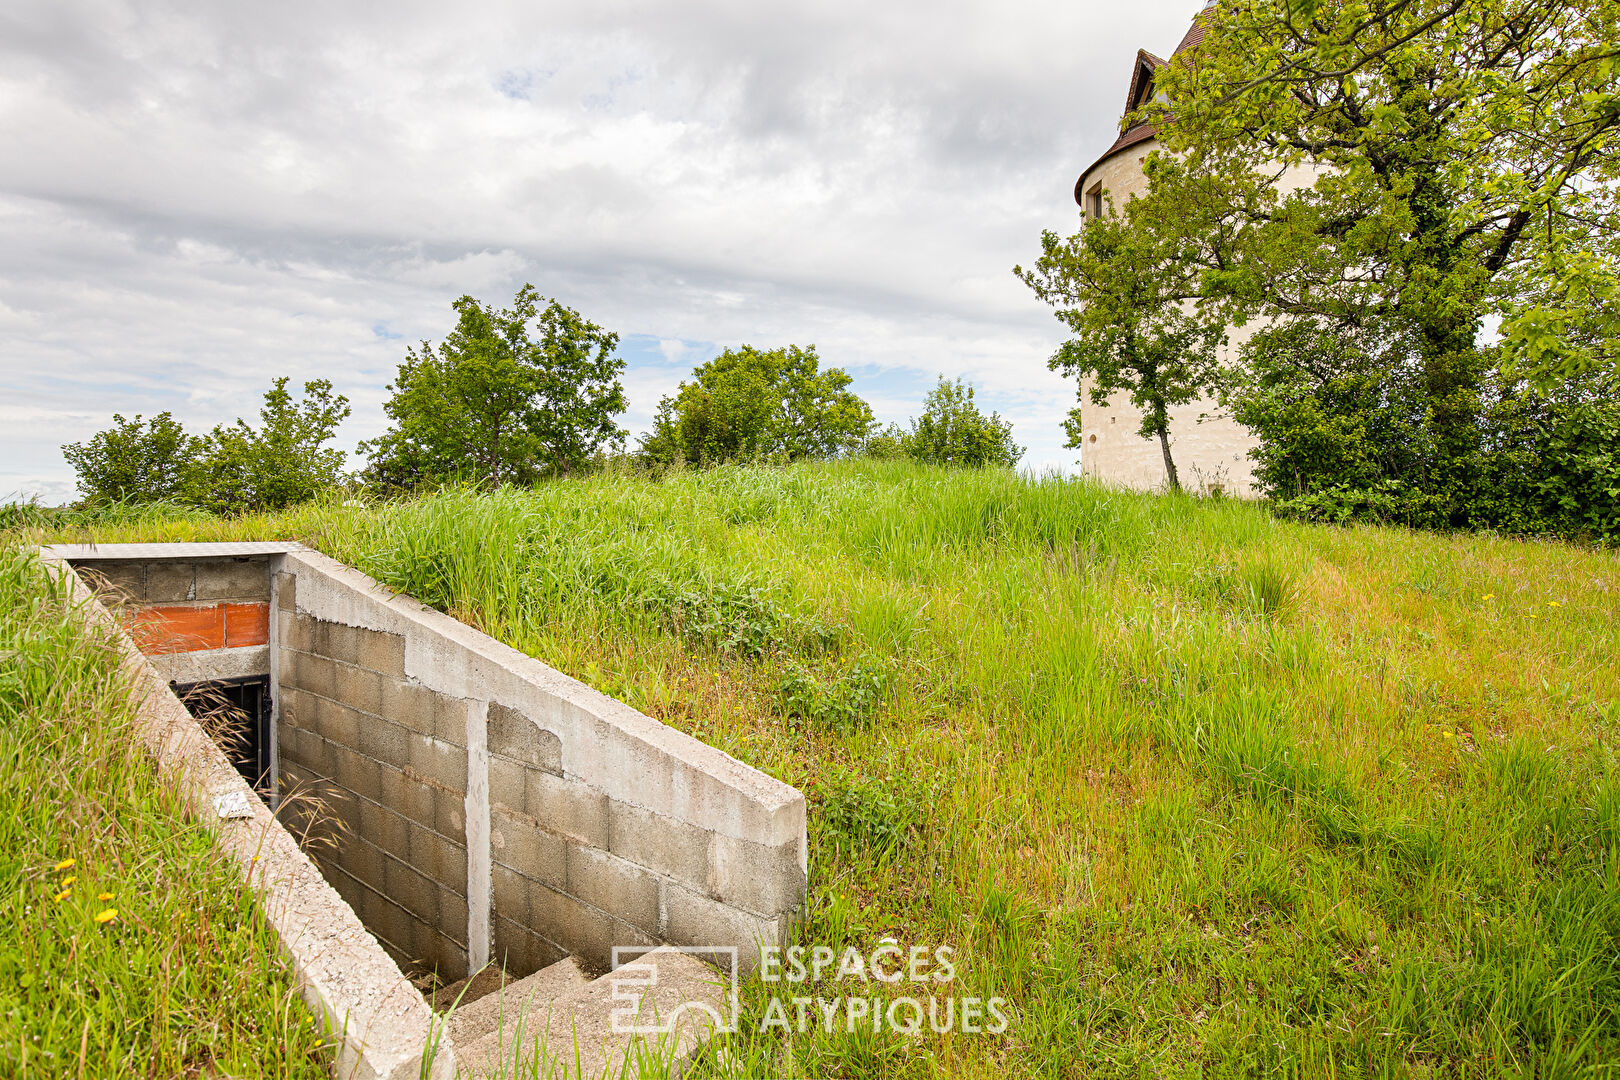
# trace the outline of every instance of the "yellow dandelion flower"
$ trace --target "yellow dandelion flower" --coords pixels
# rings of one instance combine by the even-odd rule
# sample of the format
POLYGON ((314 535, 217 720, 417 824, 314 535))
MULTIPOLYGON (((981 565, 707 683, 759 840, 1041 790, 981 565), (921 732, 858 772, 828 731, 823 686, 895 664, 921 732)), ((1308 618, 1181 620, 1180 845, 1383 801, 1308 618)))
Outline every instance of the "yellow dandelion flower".
POLYGON ((53 902, 60 903, 71 894, 71 889, 64 889, 53 896, 53 902))
POLYGON ((72 868, 76 864, 76 860, 72 858, 67 858, 56 863, 53 869, 58 872, 72 868))
POLYGON ((1489 601, 1494 599, 1494 593, 1487 593, 1481 599, 1485 601, 1489 601))
POLYGON ((1553 607, 1561 607, 1561 602, 1557 601, 1549 601, 1548 606, 1553 607))
POLYGON ((70 888, 75 883, 77 879, 76 875, 69 875, 61 881, 60 888, 65 890, 70 888))
POLYGON ((115 893, 111 892, 105 892, 98 894, 97 899, 103 902, 112 901, 115 897, 115 893))
POLYGON ((118 917, 118 913, 117 909, 111 908, 107 908, 97 913, 94 917, 94 921, 98 924, 104 925, 114 920, 118 917))

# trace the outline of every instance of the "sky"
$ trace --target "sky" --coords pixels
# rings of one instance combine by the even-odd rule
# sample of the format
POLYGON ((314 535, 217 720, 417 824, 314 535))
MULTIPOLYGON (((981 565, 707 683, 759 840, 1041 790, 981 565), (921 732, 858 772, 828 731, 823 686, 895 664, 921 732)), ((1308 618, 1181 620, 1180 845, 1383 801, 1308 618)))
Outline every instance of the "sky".
POLYGON ((525 281, 620 335, 631 442, 692 367, 730 346, 816 345, 824 364, 846 369, 881 421, 907 421, 940 375, 973 383, 980 403, 1010 419, 1032 469, 1072 466, 1059 423, 1076 399, 1074 383, 1046 369, 1063 329, 1011 271, 1037 257, 1041 230, 1075 231, 1074 179, 1114 138, 1136 49, 1172 50, 1202 2, 829 0, 797 5, 724 0, 479 3, 195 3, 12 0, 0 10, 0 498, 32 495, 56 504, 76 495, 61 449, 124 416, 169 411, 196 433, 256 413, 272 378, 329 379, 354 407, 338 438, 345 449, 385 428, 386 387, 410 343, 443 338, 462 293, 503 306, 525 281))

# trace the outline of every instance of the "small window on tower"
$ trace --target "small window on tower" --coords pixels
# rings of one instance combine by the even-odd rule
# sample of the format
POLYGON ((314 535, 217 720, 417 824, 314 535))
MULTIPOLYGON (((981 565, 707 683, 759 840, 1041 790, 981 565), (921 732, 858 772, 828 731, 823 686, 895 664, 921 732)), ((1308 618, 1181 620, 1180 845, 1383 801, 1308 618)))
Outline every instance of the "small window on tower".
POLYGON ((1103 190, 1100 183, 1087 190, 1085 207, 1087 218, 1093 220, 1100 218, 1103 212, 1103 190))

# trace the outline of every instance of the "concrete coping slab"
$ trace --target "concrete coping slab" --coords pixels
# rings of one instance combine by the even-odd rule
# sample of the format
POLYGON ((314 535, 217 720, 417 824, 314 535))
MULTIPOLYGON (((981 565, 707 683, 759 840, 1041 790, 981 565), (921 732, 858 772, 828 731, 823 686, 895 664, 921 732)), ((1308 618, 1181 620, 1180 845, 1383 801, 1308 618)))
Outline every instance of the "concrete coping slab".
POLYGON ((228 558, 283 555, 306 550, 303 544, 295 542, 250 542, 195 542, 71 544, 46 545, 39 548, 45 556, 74 563, 88 561, 124 561, 228 558))

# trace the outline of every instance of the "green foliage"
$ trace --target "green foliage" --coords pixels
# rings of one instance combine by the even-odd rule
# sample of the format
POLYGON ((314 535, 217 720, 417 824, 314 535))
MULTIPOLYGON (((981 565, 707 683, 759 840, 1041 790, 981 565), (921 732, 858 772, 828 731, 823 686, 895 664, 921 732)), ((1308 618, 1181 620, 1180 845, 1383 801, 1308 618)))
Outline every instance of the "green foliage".
POLYGON ((1220 391, 1233 413, 1261 435, 1261 479, 1297 511, 1325 516, 1379 514, 1425 526, 1554 529, 1555 519, 1586 521, 1573 535, 1602 534, 1608 484, 1601 455, 1546 446, 1554 477, 1508 462, 1529 433, 1580 443, 1587 421, 1560 422, 1537 405, 1534 421, 1516 422, 1525 383, 1572 408, 1587 391, 1574 385, 1614 370, 1612 303, 1620 288, 1620 61, 1612 47, 1620 31, 1620 0, 1574 5, 1558 0, 1435 0, 1369 4, 1356 0, 1227 0, 1204 11, 1204 40, 1156 74, 1156 94, 1130 122, 1154 122, 1165 150, 1148 158, 1149 193, 1126 208, 1120 244, 1104 260, 1128 283, 1151 288, 1173 262, 1177 295, 1206 318, 1254 328, 1220 391), (1529 492, 1555 489, 1558 502, 1588 500, 1549 515, 1529 492), (1520 498, 1513 509, 1490 486, 1505 470, 1520 498), (1501 319, 1505 340, 1500 350, 1480 345, 1490 319, 1501 319))
POLYGON ((920 836, 925 820, 924 805, 914 788, 903 779, 892 776, 879 777, 845 774, 834 777, 823 793, 818 815, 825 834, 831 838, 834 849, 841 855, 870 854, 879 857, 892 856, 915 843, 920 836))
POLYGON ((462 481, 527 484, 545 476, 564 476, 580 471, 592 456, 626 436, 613 419, 627 407, 621 382, 624 360, 615 354, 618 337, 553 299, 541 310, 539 292, 525 283, 509 308, 495 309, 466 294, 454 302, 458 324, 437 349, 426 340, 400 364, 385 409, 395 426, 360 448, 371 457, 367 476, 383 488, 404 489, 462 481))
MULTIPOLYGON (((1186 301, 1199 297, 1199 275, 1185 243, 1174 233, 1157 229, 1151 217, 1137 214, 1137 204, 1129 203, 1120 212, 1089 219, 1083 231, 1065 240, 1049 230, 1042 234, 1043 253, 1031 271, 1015 266, 1015 272, 1041 299, 1056 308, 1056 316, 1076 335, 1059 346, 1048 366, 1090 384, 1090 402, 1100 408, 1122 391, 1144 415, 1138 435, 1159 440, 1170 490, 1181 488, 1170 448, 1169 409, 1217 391, 1223 386, 1215 352, 1226 339, 1221 321, 1186 301)), ((1077 409, 1065 424, 1069 448, 1080 448, 1080 421, 1077 409)))
POLYGON ((192 501, 216 513, 254 512, 279 509, 305 501, 341 482, 344 453, 327 445, 334 437, 337 427, 351 412, 345 396, 332 394, 332 383, 323 379, 304 382, 302 401, 296 401, 286 389, 287 377, 281 377, 266 393, 257 430, 239 418, 234 426, 217 426, 205 440, 192 501))
POLYGON ((330 1033, 314 1026, 297 993, 297 981, 239 866, 214 846, 210 829, 193 815, 172 778, 159 776, 144 748, 118 650, 36 558, 10 543, 0 545, 0 1074, 47 1078, 242 1075, 313 1079, 330 1075, 330 1033))
POLYGON ((1255 475, 1283 512, 1318 521, 1370 520, 1430 528, 1489 528, 1518 534, 1555 536, 1614 543, 1620 534, 1620 408, 1606 379, 1591 376, 1571 380, 1544 394, 1527 380, 1512 380, 1495 369, 1483 377, 1469 444, 1462 448, 1437 443, 1426 396, 1410 367, 1340 369, 1318 382, 1290 363, 1262 370, 1252 390, 1240 397, 1235 415, 1261 438, 1255 475))
POLYGON ((973 467, 986 466, 1012 468, 1023 455, 1024 450, 1013 441, 1011 422, 1000 417, 999 413, 984 414, 974 402, 974 389, 959 379, 953 382, 941 377, 926 398, 922 414, 912 420, 911 429, 898 440, 903 451, 911 459, 923 462, 973 467))
POLYGON ((891 677, 888 665, 874 656, 864 656, 845 671, 830 680, 822 680, 803 665, 792 664, 789 674, 778 683, 777 690, 784 713, 789 717, 806 721, 814 726, 840 733, 849 733, 864 729, 874 723, 887 695, 891 677))
POLYGON ((130 420, 119 414, 113 416, 114 426, 96 434, 86 443, 71 443, 62 447, 64 457, 75 470, 86 503, 94 505, 122 501, 151 502, 189 499, 196 490, 199 460, 203 452, 203 440, 186 435, 181 424, 165 411, 144 422, 139 414, 130 420))
POLYGON ((86 444, 64 445, 63 454, 75 468, 87 508, 128 508, 168 502, 226 514, 280 509, 310 499, 320 491, 337 485, 342 480, 343 452, 327 445, 350 410, 346 397, 334 394, 329 380, 306 381, 301 403, 286 390, 288 378, 280 377, 265 394, 257 430, 239 418, 233 426, 216 426, 208 436, 188 436, 166 411, 143 425, 139 416, 130 421, 115 413, 114 427, 97 434, 86 444))
POLYGON ((678 460, 695 466, 758 460, 784 461, 835 457, 861 448, 873 423, 869 405, 847 389, 852 378, 840 368, 820 369, 816 350, 793 345, 766 351, 746 345, 726 351, 694 369, 692 382, 682 382, 675 395, 661 400, 652 431, 642 440, 642 450, 655 464, 666 465, 678 460))

